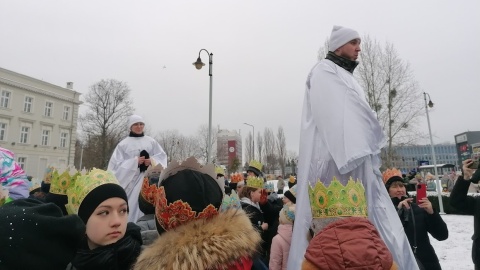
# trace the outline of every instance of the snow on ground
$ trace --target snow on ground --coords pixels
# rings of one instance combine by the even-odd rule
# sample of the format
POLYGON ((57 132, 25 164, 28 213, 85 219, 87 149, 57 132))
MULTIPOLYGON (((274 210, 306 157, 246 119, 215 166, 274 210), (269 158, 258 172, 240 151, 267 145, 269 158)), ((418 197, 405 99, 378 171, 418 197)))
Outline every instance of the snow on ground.
POLYGON ((442 241, 438 241, 430 235, 430 241, 436 252, 443 270, 470 270, 474 269, 471 254, 472 242, 471 237, 473 234, 473 216, 459 215, 442 215, 443 220, 446 222, 449 232, 449 236, 447 240, 442 241))

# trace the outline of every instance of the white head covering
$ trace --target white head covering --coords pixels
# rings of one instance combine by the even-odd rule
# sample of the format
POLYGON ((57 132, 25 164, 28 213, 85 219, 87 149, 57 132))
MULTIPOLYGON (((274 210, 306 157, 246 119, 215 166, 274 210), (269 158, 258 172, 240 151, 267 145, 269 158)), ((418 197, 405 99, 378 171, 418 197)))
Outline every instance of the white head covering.
POLYGON ((339 26, 334 25, 332 31, 329 43, 329 51, 333 52, 350 41, 356 39, 360 39, 358 32, 352 29, 340 26, 339 26))
POLYGON ((128 120, 128 129, 130 130, 132 125, 136 123, 140 123, 138 122, 144 123, 143 118, 141 116, 137 115, 131 115, 128 120))

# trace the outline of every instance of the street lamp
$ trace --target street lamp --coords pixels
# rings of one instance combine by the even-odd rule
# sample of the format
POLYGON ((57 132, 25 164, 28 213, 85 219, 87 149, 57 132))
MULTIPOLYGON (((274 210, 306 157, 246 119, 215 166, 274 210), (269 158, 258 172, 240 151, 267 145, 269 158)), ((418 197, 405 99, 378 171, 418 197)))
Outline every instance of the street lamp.
POLYGON ((254 126, 248 123, 244 123, 244 124, 249 126, 253 128, 252 142, 253 150, 252 154, 253 158, 251 159, 255 159, 255 151, 254 140, 255 134, 254 130, 254 126))
POLYGON ((441 181, 438 180, 438 174, 436 158, 433 141, 430 123, 428 108, 433 108, 434 104, 431 100, 430 95, 424 91, 423 96, 424 94, 425 107, 428 125, 430 139, 431 149, 433 161, 435 176, 435 180, 437 183, 436 187, 440 210, 440 214, 445 214, 443 206, 443 203, 441 189, 441 181), (427 104, 427 94, 428 96, 429 101, 427 104))
POLYGON ((209 163, 211 154, 211 149, 212 117, 212 74, 213 54, 208 52, 206 49, 201 49, 199 52, 197 60, 192 64, 197 68, 195 69, 199 70, 205 65, 202 61, 200 57, 200 52, 205 51, 209 56, 209 74, 210 78, 209 87, 209 122, 208 131, 207 152, 207 163, 209 163))

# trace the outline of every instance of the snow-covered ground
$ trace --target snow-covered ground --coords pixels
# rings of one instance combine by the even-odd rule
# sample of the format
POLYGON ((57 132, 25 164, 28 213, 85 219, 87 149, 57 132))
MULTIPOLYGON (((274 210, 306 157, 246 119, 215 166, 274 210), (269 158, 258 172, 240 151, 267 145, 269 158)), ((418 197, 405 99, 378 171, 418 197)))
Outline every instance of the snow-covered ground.
POLYGON ((443 220, 446 222, 449 232, 449 236, 447 240, 443 241, 438 241, 430 236, 430 241, 436 252, 443 270, 472 270, 474 267, 471 256, 471 252, 472 242, 471 237, 473 234, 473 216, 457 215, 442 215, 443 220))

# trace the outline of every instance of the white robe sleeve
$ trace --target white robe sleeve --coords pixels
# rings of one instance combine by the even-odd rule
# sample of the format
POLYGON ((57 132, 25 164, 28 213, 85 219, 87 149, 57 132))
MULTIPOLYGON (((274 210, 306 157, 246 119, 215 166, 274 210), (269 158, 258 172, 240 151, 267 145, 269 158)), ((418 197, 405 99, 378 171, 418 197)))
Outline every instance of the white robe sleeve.
POLYGON ((167 156, 165 152, 158 142, 156 140, 152 139, 153 140, 152 145, 153 143, 153 150, 151 154, 150 152, 150 158, 152 162, 152 166, 157 166, 155 165, 160 164, 164 167, 162 168, 166 168, 167 164, 167 156), (153 156, 152 154, 153 152, 153 156))
POLYGON ((119 144, 115 149, 109 161, 108 170, 112 171, 116 177, 120 184, 124 189, 127 189, 128 184, 132 181, 138 168, 138 157, 136 156, 128 158, 121 144, 119 144))

